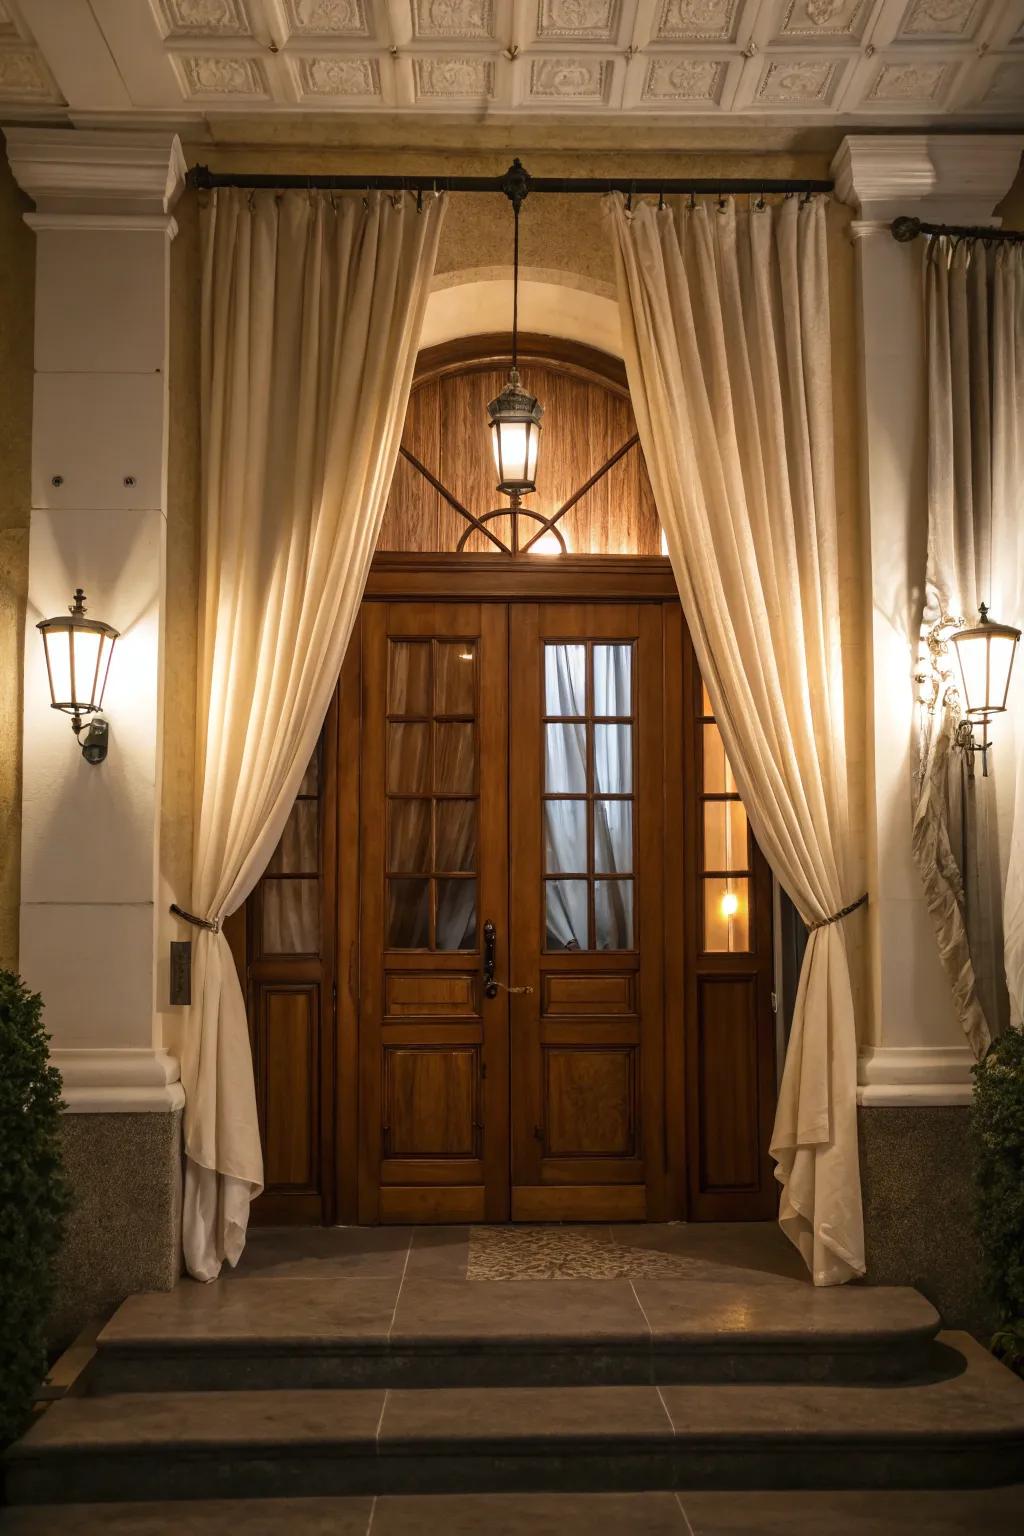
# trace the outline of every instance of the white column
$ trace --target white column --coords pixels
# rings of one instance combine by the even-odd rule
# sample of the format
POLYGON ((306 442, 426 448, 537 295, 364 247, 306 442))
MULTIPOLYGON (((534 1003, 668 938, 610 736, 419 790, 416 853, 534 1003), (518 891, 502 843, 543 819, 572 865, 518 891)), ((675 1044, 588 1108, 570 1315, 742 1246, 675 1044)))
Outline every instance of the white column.
POLYGON ((913 679, 925 572, 927 528, 925 352, 922 269, 924 240, 901 245, 890 235, 891 220, 902 213, 930 222, 999 226, 993 210, 1014 182, 1024 138, 1008 135, 949 136, 903 135, 844 138, 832 166, 837 196, 858 213, 850 229, 857 248, 858 335, 860 368, 861 474, 864 507, 868 661, 868 855, 871 1033, 861 1052, 859 1102, 868 1105, 956 1104, 970 1101, 972 1056, 958 1025, 911 847, 911 746, 916 703, 913 679))
POLYGON ((15 176, 37 208, 25 217, 37 236, 32 484, 24 691, 24 777, 20 954, 23 977, 43 998, 54 1063, 62 1070, 66 1103, 71 1111, 173 1111, 183 1102, 177 1062, 161 1049, 155 997, 167 466, 169 252, 177 227, 169 212, 182 188, 186 165, 174 134, 8 128, 7 151, 15 176), (86 590, 89 613, 119 629, 104 705, 110 728, 109 755, 99 767, 85 763, 66 716, 51 710, 38 619, 64 612, 77 585, 86 590))

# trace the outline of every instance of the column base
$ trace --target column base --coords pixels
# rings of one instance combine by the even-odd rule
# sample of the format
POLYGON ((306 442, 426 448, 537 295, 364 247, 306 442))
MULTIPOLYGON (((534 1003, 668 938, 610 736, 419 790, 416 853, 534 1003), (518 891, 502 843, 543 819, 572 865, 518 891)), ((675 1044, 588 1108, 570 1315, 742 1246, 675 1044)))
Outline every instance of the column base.
POLYGON ((179 1107, 168 1112, 65 1113, 62 1118, 62 1148, 73 1197, 64 1244, 56 1265, 56 1298, 47 1333, 52 1348, 63 1348, 91 1319, 106 1318, 131 1292, 173 1289, 181 1272, 182 1111, 179 1107))
POLYGON ((995 1325, 994 1310, 984 1291, 980 1246, 974 1225, 975 1203, 969 1135, 969 1106, 961 1104, 862 1105, 857 1109, 868 1282, 879 1285, 910 1285, 921 1291, 939 1311, 946 1328, 965 1329, 986 1343, 995 1325))

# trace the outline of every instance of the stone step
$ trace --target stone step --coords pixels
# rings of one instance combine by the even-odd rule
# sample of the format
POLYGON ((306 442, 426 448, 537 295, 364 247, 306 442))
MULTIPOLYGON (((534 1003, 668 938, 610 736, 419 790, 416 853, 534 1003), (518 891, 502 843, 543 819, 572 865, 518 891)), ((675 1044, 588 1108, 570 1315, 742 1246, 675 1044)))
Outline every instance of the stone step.
POLYGON ((632 1492, 628 1493, 492 1493, 251 1499, 17 1507, 4 1512, 3 1536, 221 1536, 236 1530, 247 1536, 884 1536, 1020 1536, 1024 1487, 1010 1485, 997 1488, 950 1490, 632 1492))
POLYGON ((493 1491, 600 1491, 688 1488, 869 1488, 990 1486, 1024 1480, 1024 1385, 965 1334, 947 1334, 934 1347, 946 1357, 943 1377, 883 1387, 862 1385, 744 1384, 525 1388, 343 1389, 123 1394, 65 1399, 50 1407, 7 1455, 7 1497, 11 1504, 103 1501, 493 1491))
POLYGON ((940 1321, 931 1305, 911 1288, 816 1288, 791 1281, 763 1287, 664 1280, 608 1281, 395 1281, 344 1279, 329 1285, 314 1279, 249 1280, 205 1287, 184 1281, 174 1292, 129 1297, 100 1334, 89 1387, 95 1393, 251 1389, 627 1385, 656 1383, 886 1381, 910 1379, 924 1371, 940 1321))

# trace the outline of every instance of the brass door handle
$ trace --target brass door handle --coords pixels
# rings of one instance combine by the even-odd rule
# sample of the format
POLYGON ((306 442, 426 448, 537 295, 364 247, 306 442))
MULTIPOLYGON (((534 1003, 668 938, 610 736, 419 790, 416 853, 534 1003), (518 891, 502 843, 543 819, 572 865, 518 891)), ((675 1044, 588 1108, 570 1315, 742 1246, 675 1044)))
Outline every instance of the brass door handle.
POLYGON ((483 987, 484 997, 494 998, 500 989, 516 995, 532 994, 535 989, 531 986, 508 986, 495 978, 496 958, 496 929, 494 923, 489 920, 484 923, 483 934, 483 987))
POLYGON ((493 921, 487 920, 484 925, 483 932, 483 991, 485 997, 492 998, 496 996, 498 991, 498 984, 495 978, 496 950, 496 930, 493 921))

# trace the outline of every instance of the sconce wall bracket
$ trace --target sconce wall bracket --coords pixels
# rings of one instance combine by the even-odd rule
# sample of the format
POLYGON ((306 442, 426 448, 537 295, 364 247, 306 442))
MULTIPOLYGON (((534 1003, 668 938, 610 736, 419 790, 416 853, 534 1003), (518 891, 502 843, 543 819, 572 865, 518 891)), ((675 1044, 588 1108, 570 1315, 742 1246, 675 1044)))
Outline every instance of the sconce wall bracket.
POLYGON ((988 777, 988 752, 992 744, 988 737, 988 719, 983 717, 978 723, 967 716, 962 716, 955 727, 954 744, 965 753, 968 763, 973 773, 973 755, 980 752, 982 761, 982 777, 988 777), (980 743, 975 737, 974 725, 980 723, 982 735, 980 743))
POLYGON ((99 716, 89 721, 84 741, 80 735, 83 723, 73 720, 72 725, 81 747, 83 758, 92 765, 97 765, 103 762, 107 756, 109 737, 109 726, 107 721, 99 716))

